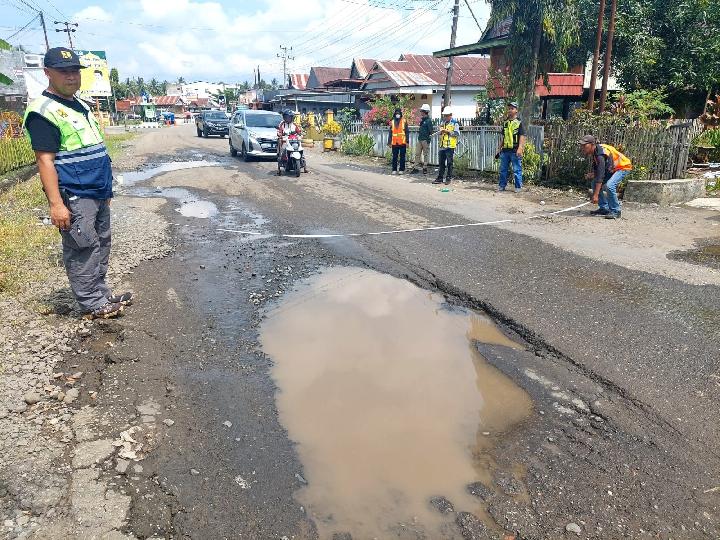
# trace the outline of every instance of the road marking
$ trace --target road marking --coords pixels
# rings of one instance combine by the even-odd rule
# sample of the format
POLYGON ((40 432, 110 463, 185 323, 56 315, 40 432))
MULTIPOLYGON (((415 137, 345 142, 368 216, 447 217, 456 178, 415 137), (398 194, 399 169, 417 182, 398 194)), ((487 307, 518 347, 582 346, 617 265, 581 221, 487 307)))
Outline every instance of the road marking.
POLYGON ((315 239, 385 235, 418 232, 450 229, 459 228, 483 226, 515 222, 556 215, 578 209, 590 204, 589 201, 575 206, 552 212, 530 216, 519 220, 509 219, 463 224, 459 224, 418 228, 373 232, 350 233, 312 234, 270 234, 258 232, 221 228, 215 229, 220 232, 230 232, 244 235, 274 237, 302 239, 315 239))

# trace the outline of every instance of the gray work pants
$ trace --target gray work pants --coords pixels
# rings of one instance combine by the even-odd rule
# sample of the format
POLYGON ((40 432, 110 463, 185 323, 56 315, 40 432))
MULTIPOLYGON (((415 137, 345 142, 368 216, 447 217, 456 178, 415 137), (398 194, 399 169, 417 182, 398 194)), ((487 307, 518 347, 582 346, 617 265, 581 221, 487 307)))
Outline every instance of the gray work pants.
POLYGON ((111 293, 106 281, 111 242, 110 212, 109 201, 84 198, 65 197, 65 203, 72 215, 70 230, 61 231, 63 250, 63 260, 72 291, 84 312, 90 312, 100 308, 106 304, 111 293))

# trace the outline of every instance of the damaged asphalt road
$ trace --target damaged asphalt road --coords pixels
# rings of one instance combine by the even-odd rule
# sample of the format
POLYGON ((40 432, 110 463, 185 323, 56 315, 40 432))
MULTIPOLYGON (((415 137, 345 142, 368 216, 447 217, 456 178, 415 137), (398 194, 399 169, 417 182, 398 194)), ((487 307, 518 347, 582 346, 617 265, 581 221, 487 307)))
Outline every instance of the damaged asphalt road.
MULTIPOLYGON (((357 179, 372 176, 374 182, 407 182, 407 193, 426 188, 413 181, 377 176, 371 165, 357 168, 312 152, 309 173, 296 180, 273 177, 274 163, 246 163, 226 157, 226 139, 197 140, 187 128, 179 127, 143 136, 133 150, 145 164, 205 159, 221 165, 174 171, 122 186, 120 195, 132 214, 133 201, 165 198, 156 214, 167 223, 172 251, 167 257, 143 262, 128 279, 139 299, 120 320, 95 324, 91 335, 77 338, 88 353, 71 365, 94 376, 92 410, 93 417, 104 418, 102 439, 113 443, 90 469, 130 502, 120 530, 129 538, 503 538, 508 534, 523 538, 717 538, 720 534, 719 377, 720 295, 716 285, 697 285, 584 257, 512 230, 490 227, 323 241, 260 236, 249 237, 216 229, 295 234, 370 231, 466 222, 467 218, 409 196, 402 199, 357 179), (386 488, 378 486, 376 500, 362 499, 366 486, 324 476, 334 457, 351 469, 370 460, 373 469, 393 468, 356 442, 315 464, 311 445, 343 442, 341 430, 313 439, 331 419, 294 424, 277 399, 292 396, 262 338, 269 316, 295 297, 294 310, 306 308, 319 350, 343 338, 344 317, 324 318, 315 300, 337 288, 342 303, 351 289, 339 282, 302 296, 331 267, 358 277, 390 276, 414 283, 384 292, 388 321, 410 317, 395 301, 419 287, 451 315, 490 316, 494 339, 459 333, 476 377, 496 371, 508 386, 500 395, 526 395, 531 407, 512 425, 493 427, 465 426, 474 441, 461 451, 471 470, 453 492, 397 493, 389 511, 377 511, 386 488), (356 502, 351 520, 322 506, 322 495, 356 502), (392 513, 416 495, 428 504, 413 515, 392 513)), ((396 430, 401 438, 435 422, 443 428, 458 418, 459 389, 449 401, 409 416, 396 430)), ((406 474, 407 485, 426 486, 426 477, 455 463, 437 448, 437 462, 406 474)), ((368 431, 373 385, 363 384, 369 395, 347 433, 374 439, 368 431)), ((408 342, 438 330, 430 318, 404 337, 408 342)), ((411 398, 407 388, 392 386, 389 391, 401 403, 411 398)), ((410 369, 397 384, 410 384, 414 374, 410 369)), ((341 409, 344 404, 328 398, 328 410, 341 409)), ((364 342, 382 339, 383 332, 374 330, 364 342)), ((316 373, 299 369, 298 379, 316 373)), ((377 373, 385 385, 393 378, 377 373)))

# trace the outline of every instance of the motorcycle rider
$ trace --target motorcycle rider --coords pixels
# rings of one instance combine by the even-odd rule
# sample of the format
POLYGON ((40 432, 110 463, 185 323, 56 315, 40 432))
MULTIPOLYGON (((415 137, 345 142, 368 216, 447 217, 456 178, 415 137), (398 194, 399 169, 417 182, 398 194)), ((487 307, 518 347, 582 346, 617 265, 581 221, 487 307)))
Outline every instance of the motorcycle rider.
MULTIPOLYGON (((282 160, 283 156, 284 147, 287 142, 288 134, 296 134, 301 137, 302 131, 301 127, 294 122, 295 113, 289 109, 285 109, 282 113, 283 121, 278 125, 277 132, 278 136, 277 155, 278 162, 282 160)), ((280 175, 279 170, 277 175, 280 175)))

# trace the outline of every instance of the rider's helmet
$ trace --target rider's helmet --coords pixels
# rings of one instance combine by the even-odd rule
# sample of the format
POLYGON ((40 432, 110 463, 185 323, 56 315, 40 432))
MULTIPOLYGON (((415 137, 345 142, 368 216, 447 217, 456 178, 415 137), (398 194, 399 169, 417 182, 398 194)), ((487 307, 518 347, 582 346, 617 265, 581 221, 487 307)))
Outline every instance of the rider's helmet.
POLYGON ((285 109, 282 113, 282 116, 284 121, 289 122, 293 120, 295 115, 294 112, 289 109, 285 109))

